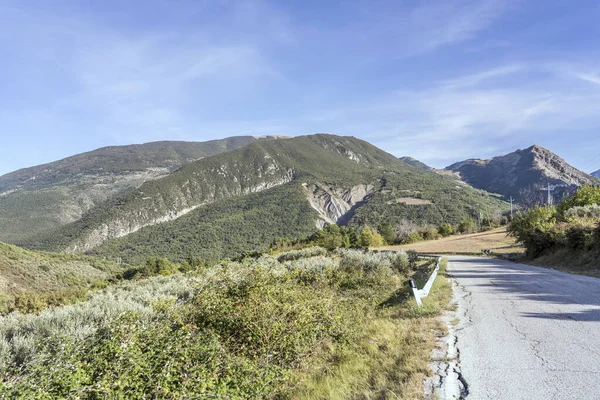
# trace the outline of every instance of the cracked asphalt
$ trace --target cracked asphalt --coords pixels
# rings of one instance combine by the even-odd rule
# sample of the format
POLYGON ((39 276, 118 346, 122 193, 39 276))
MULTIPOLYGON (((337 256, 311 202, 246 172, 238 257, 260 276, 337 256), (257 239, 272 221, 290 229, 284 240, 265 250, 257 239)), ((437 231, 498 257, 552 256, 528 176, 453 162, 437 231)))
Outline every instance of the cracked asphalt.
POLYGON ((448 271, 456 280, 455 294, 458 299, 458 312, 460 321, 456 327, 456 344, 459 354, 460 374, 468 386, 468 399, 600 399, 600 279, 572 274, 494 259, 462 256, 451 256, 448 271))

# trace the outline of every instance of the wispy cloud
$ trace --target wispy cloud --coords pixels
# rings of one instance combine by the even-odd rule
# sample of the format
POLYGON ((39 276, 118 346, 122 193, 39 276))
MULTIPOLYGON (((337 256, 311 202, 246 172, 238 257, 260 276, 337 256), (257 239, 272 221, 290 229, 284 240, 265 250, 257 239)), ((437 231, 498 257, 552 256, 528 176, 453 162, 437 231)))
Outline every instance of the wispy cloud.
POLYGON ((423 38, 422 46, 424 50, 432 50, 444 45, 460 42, 473 38, 477 33, 486 29, 503 13, 509 2, 500 0, 460 0, 458 1, 442 1, 426 2, 411 13, 408 20, 409 26, 422 32, 423 38))
POLYGON ((597 117, 600 107, 600 92, 586 88, 574 88, 558 74, 548 75, 547 70, 543 65, 513 64, 491 68, 432 85, 419 90, 407 91, 400 90, 365 104, 356 104, 352 107, 321 112, 317 117, 321 124, 342 127, 341 131, 370 139, 376 144, 398 156, 409 154, 440 168, 463 158, 497 154, 516 145, 525 146, 554 135, 589 131, 600 127, 597 117), (517 79, 525 71, 534 74, 538 79, 517 79), (497 84, 497 77, 509 79, 508 83, 497 84), (328 115, 332 120, 326 121, 328 115))

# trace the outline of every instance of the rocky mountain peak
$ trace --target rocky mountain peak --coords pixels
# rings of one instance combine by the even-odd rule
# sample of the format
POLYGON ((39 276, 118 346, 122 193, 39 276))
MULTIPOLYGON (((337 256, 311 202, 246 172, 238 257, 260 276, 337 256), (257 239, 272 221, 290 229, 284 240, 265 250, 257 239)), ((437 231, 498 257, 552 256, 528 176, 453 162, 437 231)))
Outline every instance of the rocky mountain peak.
POLYGON ((531 187, 545 185, 549 183, 554 185, 569 186, 581 186, 587 184, 597 183, 596 178, 577 169, 570 165, 563 159, 554 153, 539 145, 533 145, 525 149, 488 159, 472 159, 463 161, 450 165, 445 169, 458 173, 461 179, 475 187, 507 196, 518 196, 520 191, 531 187))

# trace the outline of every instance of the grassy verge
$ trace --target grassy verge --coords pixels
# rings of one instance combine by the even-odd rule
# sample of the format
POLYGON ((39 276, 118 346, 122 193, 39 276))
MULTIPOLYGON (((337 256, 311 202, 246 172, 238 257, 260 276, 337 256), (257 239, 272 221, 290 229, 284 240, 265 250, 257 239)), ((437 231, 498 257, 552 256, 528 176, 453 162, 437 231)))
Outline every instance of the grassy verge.
POLYGON ((435 346, 436 334, 445 331, 445 327, 436 317, 447 308, 452 296, 452 290, 446 275, 447 260, 443 260, 440 269, 429 296, 423 300, 423 307, 419 308, 405 288, 399 289, 375 309, 373 316, 366 324, 359 339, 343 352, 338 352, 332 355, 336 362, 305 377, 301 385, 294 393, 293 398, 305 400, 312 399, 420 399, 423 394, 423 380, 430 372, 428 366, 430 355, 435 346))
POLYGON ((600 260, 600 252, 596 250, 589 251, 575 250, 564 248, 531 260, 523 259, 518 261, 541 267, 547 267, 570 273, 590 276, 600 278, 600 266, 598 261, 600 260))

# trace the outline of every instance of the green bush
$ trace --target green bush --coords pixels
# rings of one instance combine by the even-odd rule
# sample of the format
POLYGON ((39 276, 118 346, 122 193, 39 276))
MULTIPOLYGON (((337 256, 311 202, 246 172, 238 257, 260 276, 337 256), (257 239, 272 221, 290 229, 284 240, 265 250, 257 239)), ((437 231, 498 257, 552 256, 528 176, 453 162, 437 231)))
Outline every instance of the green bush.
POLYGON ((560 220, 565 220, 567 210, 571 209, 575 207, 583 207, 593 205, 600 205, 600 186, 593 186, 585 185, 577 190, 572 197, 560 203, 557 207, 557 214, 560 220))
POLYGON ((305 249, 297 250, 293 250, 282 254, 278 256, 277 261, 282 262, 296 260, 304 258, 307 258, 319 256, 323 256, 327 254, 327 249, 320 247, 311 247, 305 249))
POLYGON ((593 247, 594 243, 594 238, 595 230, 593 227, 580 225, 576 225, 571 227, 566 231, 566 235, 567 243, 568 247, 575 250, 589 250, 593 247))
POLYGON ((423 236, 421 232, 413 232, 410 234, 405 238, 403 243, 408 244, 419 242, 424 240, 423 236))
POLYGON ((395 232, 393 226, 389 222, 385 222, 378 225, 377 230, 387 244, 393 244, 395 240, 395 232))
POLYGON ((341 227, 335 224, 331 224, 320 230, 308 238, 307 242, 316 246, 324 247, 328 250, 334 250, 338 248, 349 248, 358 244, 355 232, 351 229, 347 227, 341 227))
POLYGON ((515 215, 508 227, 508 233, 513 236, 526 247, 528 255, 535 257, 539 256, 552 247, 556 246, 558 239, 555 231, 551 231, 556 222, 556 209, 553 207, 536 207, 525 212, 515 215))
POLYGON ((458 227, 458 231, 462 234, 468 234, 477 232, 477 225, 475 221, 471 218, 461 221, 458 227))
POLYGON ((438 229, 437 229, 434 227, 428 227, 423 233, 423 238, 426 240, 435 240, 440 238, 440 234, 438 233, 438 229))
POLYGON ((384 245, 384 240, 382 236, 375 230, 368 226, 363 228, 359 236, 359 246, 366 249, 372 247, 380 247, 384 245))
POLYGON ((454 227, 450 224, 446 223, 442 223, 438 228, 438 232, 441 236, 446 237, 451 235, 454 234, 454 227))

